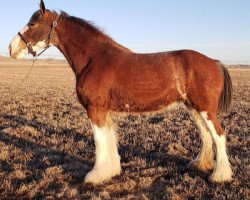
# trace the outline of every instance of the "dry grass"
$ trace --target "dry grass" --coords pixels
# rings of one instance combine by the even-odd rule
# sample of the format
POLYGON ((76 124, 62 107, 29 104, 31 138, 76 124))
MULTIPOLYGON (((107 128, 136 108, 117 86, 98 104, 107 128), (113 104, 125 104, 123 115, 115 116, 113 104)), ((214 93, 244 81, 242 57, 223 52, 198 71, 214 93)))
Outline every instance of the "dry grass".
POLYGON ((76 98, 74 76, 67 64, 63 63, 39 61, 25 80, 21 81, 29 70, 31 63, 27 61, 2 60, 0 64, 0 100, 1 104, 0 119, 0 199, 12 198, 17 199, 33 198, 38 199, 185 199, 245 199, 249 198, 249 181, 250 177, 249 152, 250 141, 249 134, 249 101, 250 69, 230 69, 234 87, 234 99, 231 112, 220 116, 222 125, 229 131, 228 138, 228 150, 235 175, 232 183, 218 184, 211 183, 207 180, 210 173, 204 173, 194 169, 187 169, 185 165, 198 154, 200 142, 197 131, 186 111, 181 109, 167 114, 159 113, 149 116, 144 115, 116 117, 120 142, 119 150, 122 160, 123 174, 99 186, 84 185, 83 181, 84 177, 94 164, 94 146, 91 129, 85 111, 78 102, 76 98))

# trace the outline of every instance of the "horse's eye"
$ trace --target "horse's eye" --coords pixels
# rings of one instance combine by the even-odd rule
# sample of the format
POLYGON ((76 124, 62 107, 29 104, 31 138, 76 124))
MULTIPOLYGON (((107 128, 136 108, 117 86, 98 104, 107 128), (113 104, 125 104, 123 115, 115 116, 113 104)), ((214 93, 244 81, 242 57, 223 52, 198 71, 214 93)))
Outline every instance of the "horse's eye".
POLYGON ((36 23, 33 22, 29 23, 29 26, 34 26, 35 24, 36 23))

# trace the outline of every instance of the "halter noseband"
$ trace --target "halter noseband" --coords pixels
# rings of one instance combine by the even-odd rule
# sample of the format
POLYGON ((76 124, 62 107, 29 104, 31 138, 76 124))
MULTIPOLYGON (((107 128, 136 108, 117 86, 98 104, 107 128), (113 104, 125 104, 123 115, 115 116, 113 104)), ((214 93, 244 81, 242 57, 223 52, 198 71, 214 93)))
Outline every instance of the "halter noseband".
POLYGON ((19 32, 18 31, 18 35, 25 43, 28 49, 28 53, 32 54, 33 56, 34 57, 39 56, 50 47, 50 43, 51 37, 52 32, 53 32, 58 24, 58 22, 61 16, 61 14, 59 14, 56 18, 56 20, 52 22, 52 24, 50 29, 48 33, 48 37, 46 42, 47 44, 47 45, 43 51, 38 54, 33 50, 32 43, 27 40, 24 36, 24 35, 19 32))

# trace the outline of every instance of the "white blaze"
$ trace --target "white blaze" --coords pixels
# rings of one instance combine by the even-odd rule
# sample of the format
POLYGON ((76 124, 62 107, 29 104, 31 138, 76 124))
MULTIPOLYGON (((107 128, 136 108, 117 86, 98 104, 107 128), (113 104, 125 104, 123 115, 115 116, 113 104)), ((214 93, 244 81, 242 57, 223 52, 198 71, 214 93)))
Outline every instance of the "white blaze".
MULTIPOLYGON (((23 49, 20 48, 20 45, 21 39, 19 35, 16 35, 11 42, 9 46, 10 52, 10 56, 15 58, 17 59, 22 58, 25 53, 28 53, 27 48, 23 49)), ((30 28, 27 25, 19 32, 22 34, 23 34, 30 28)))
MULTIPOLYGON (((20 43, 22 40, 18 34, 12 39, 12 40, 9 46, 10 54, 11 57, 18 59, 22 58, 24 55, 28 53, 28 49, 25 45, 25 48, 20 48, 20 43)), ((36 51, 47 46, 45 42, 46 41, 39 41, 33 46, 32 47, 34 51, 36 51)), ((29 28, 27 24, 20 32, 23 36, 29 28)))

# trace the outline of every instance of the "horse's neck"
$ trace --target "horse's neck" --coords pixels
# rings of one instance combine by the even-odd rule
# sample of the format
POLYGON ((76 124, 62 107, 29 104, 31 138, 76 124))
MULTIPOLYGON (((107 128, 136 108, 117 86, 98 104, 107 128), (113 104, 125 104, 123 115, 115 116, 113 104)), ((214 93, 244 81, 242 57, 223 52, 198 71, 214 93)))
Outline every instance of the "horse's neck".
POLYGON ((100 44, 97 43, 103 42, 103 41, 99 39, 100 35, 94 36, 89 30, 83 31, 81 27, 74 27, 80 25, 70 23, 65 20, 60 26, 58 32, 58 41, 56 45, 59 50, 63 53, 65 57, 68 61, 76 75, 78 75, 93 56, 97 54, 101 49, 100 44))

